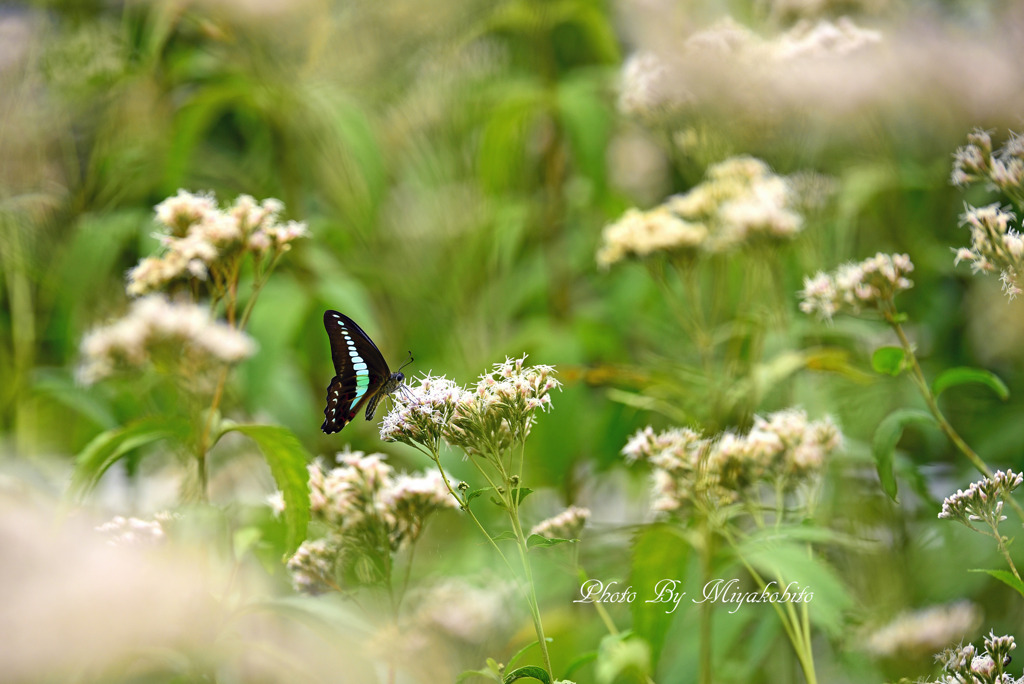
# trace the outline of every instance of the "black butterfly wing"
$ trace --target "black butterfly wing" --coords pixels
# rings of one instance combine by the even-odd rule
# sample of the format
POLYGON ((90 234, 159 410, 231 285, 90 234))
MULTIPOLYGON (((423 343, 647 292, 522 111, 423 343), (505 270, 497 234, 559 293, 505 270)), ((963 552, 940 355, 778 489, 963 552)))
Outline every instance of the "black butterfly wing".
MULTIPOLYGON (((327 310, 324 314, 324 325, 330 341, 333 361, 336 373, 327 390, 327 403, 322 431, 329 434, 339 431, 358 414, 359 410, 365 405, 375 408, 381 390, 391 375, 386 362, 376 346, 369 337, 354 321, 337 311, 327 310)), ((368 411, 368 418, 372 417, 372 411, 368 411)))

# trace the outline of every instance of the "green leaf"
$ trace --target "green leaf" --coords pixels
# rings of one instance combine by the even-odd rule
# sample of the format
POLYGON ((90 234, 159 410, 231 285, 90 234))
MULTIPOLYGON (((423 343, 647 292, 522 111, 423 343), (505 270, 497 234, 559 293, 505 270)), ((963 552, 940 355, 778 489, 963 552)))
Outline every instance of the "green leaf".
POLYGON ((972 569, 971 572, 983 572, 1001 581, 1018 592, 1024 597, 1024 583, 1010 572, 1003 570, 981 569, 972 569))
POLYGON ((456 679, 456 684, 477 676, 496 682, 502 682, 501 672, 502 668, 493 658, 487 658, 486 663, 487 667, 479 670, 471 670, 462 672, 456 679))
MULTIPOLYGON (((783 541, 760 535, 754 535, 739 545, 738 554, 759 571, 765 582, 778 582, 771 590, 783 591, 791 583, 797 583, 788 589, 791 594, 798 595, 805 589, 806 602, 798 605, 794 602, 789 604, 797 608, 806 605, 812 622, 829 635, 835 637, 840 633, 844 625, 844 616, 853 604, 852 598, 840 579, 823 558, 809 553, 806 544, 783 541)), ((747 608, 733 602, 722 606, 727 611, 747 608)))
POLYGON ((894 376, 898 376, 905 368, 905 352, 902 348, 893 346, 886 346, 876 349, 872 356, 871 362, 873 369, 877 372, 894 376))
POLYGON ((497 541, 516 540, 517 536, 511 531, 506 530, 491 538, 493 541, 497 541))
POLYGON ((957 367, 946 370, 935 379, 932 387, 932 391, 936 398, 946 389, 959 385, 971 383, 982 384, 989 388, 1003 401, 1007 401, 1010 396, 1009 388, 998 376, 987 370, 969 367, 957 367))
POLYGON ((310 511, 307 464, 312 458, 295 436, 284 427, 267 425, 249 425, 226 423, 223 432, 234 431, 244 434, 257 443, 269 466, 277 486, 283 494, 285 505, 283 515, 286 527, 286 548, 288 553, 293 552, 306 537, 310 511))
POLYGON ((467 505, 472 501, 477 498, 490 491, 494 491, 492 487, 483 488, 470 491, 466 496, 466 503, 467 505))
POLYGON ((929 413, 916 409, 902 409, 893 412, 883 419, 876 430, 873 439, 872 449, 883 490, 892 500, 897 501, 897 483, 894 472, 894 465, 895 449, 901 437, 906 426, 911 424, 926 425, 935 425, 936 421, 929 413))
POLYGON ((551 684, 551 681, 546 671, 538 666, 524 666, 509 673, 504 680, 504 684, 508 684, 519 679, 530 678, 543 682, 546 684, 551 684))
POLYGON ((576 543, 580 541, 578 539, 550 538, 537 534, 531 534, 527 540, 527 547, 529 548, 540 547, 545 548, 558 545, 565 543, 576 543))
MULTIPOLYGON (((512 656, 509 660, 506 667, 510 668, 528 651, 539 644, 540 641, 534 640, 523 647, 512 656)), ((547 641, 552 641, 549 637, 547 641)))
MULTIPOLYGON (((655 587, 658 582, 666 578, 685 578, 692 554, 692 546, 670 526, 659 524, 642 528, 634 539, 631 552, 631 567, 629 584, 635 587, 655 587)), ((637 600, 630 604, 634 631, 650 645, 652 667, 656 669, 670 626, 676 615, 666 611, 664 604, 637 600)))
POLYGON ((517 501, 520 505, 524 499, 535 490, 525 487, 520 487, 513 490, 513 496, 517 501))
POLYGON ((105 431, 96 436, 77 456, 72 476, 70 489, 73 497, 79 499, 93 489, 107 470, 119 460, 132 451, 148 444, 171 438, 183 439, 188 434, 189 424, 184 418, 158 415, 140 419, 124 426, 105 431))

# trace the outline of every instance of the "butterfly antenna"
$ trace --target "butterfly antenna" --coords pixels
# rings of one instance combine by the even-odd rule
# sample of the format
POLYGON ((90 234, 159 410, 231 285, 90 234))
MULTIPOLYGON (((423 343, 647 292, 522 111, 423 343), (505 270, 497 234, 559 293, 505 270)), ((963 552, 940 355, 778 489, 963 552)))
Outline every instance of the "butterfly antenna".
POLYGON ((412 350, 408 351, 409 359, 409 360, 402 365, 398 370, 400 371, 414 361, 414 358, 411 351, 412 350))

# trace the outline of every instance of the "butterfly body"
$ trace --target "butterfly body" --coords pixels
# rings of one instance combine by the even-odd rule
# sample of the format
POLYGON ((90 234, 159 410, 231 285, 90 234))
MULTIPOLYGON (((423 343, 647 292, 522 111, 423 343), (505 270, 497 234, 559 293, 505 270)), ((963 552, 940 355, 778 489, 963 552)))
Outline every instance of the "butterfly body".
POLYGON ((328 434, 339 432, 365 407, 365 420, 372 420, 376 407, 381 399, 401 387, 405 376, 400 372, 391 372, 383 356, 371 339, 353 320, 336 311, 328 310, 324 314, 324 325, 330 341, 332 358, 336 374, 327 388, 327 405, 324 411, 325 419, 321 427, 322 431, 328 434))

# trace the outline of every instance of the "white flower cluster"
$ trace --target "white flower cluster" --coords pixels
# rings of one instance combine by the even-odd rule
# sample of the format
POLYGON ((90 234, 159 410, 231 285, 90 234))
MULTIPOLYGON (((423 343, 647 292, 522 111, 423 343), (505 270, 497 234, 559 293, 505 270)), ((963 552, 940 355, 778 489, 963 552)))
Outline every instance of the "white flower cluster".
POLYGON ((138 367, 147 364, 156 356, 163 354, 176 359, 186 358, 224 363, 235 363, 251 356, 255 350, 255 343, 248 335, 225 324, 212 320, 208 310, 192 304, 172 302, 162 295, 150 295, 133 301, 128 313, 122 318, 88 333, 83 339, 80 347, 83 359, 78 375, 83 382, 91 383, 111 375, 120 366, 138 367))
POLYGON ((258 203, 249 195, 241 195, 230 208, 221 211, 213 197, 179 190, 177 195, 167 199, 156 207, 156 219, 167 231, 156 234, 164 249, 160 256, 144 258, 137 266, 129 271, 127 290, 129 295, 136 296, 163 289, 181 280, 210 281, 215 288, 229 275, 230 263, 237 256, 251 253, 258 259, 268 252, 279 253, 289 250, 291 241, 309 235, 305 224, 291 221, 281 225, 278 218, 284 204, 275 199, 267 199, 258 203))
POLYGON ((955 264, 965 261, 970 262, 973 273, 1000 271, 1000 279, 1003 291, 1011 300, 1022 292, 1020 279, 1024 271, 1024 237, 1016 229, 1009 227, 1017 221, 1012 211, 1005 210, 996 203, 979 208, 968 206, 961 223, 971 230, 971 246, 956 250, 955 264))
POLYGON ((970 522, 985 522, 994 527, 1007 518, 1001 514, 1005 498, 1024 482, 1024 474, 1016 473, 1009 469, 1005 471, 998 471, 991 477, 974 482, 966 490, 960 490, 944 499, 941 512, 937 515, 941 519, 956 520, 970 526, 970 522))
POLYGON ((985 652, 978 655, 977 649, 970 643, 947 649, 935 658, 942 664, 943 672, 933 684, 1020 684, 1024 679, 1017 679, 1005 670, 1011 661, 1010 652, 1016 648, 1014 637, 1008 635, 996 636, 992 630, 984 640, 985 652))
POLYGON ((600 266, 607 267, 628 257, 642 258, 658 252, 672 252, 689 255, 705 252, 721 252, 761 240, 775 242, 793 239, 803 229, 803 218, 795 209, 799 199, 789 179, 773 173, 763 161, 746 155, 728 159, 710 167, 703 182, 684 194, 671 197, 662 204, 647 212, 631 208, 621 219, 605 227, 597 259, 600 266))
POLYGON ((439 448, 439 444, 465 390, 453 381, 445 377, 428 374, 418 380, 417 384, 406 384, 403 391, 395 395, 394 408, 383 419, 380 430, 380 438, 385 441, 396 441, 409 444, 422 444, 435 451, 439 448))
MULTIPOLYGON (((455 498, 451 496, 438 472, 430 471, 418 475, 398 474, 384 461, 385 455, 347 452, 338 455, 339 466, 326 471, 319 461, 308 466, 311 519, 326 525, 331 532, 324 538, 304 541, 289 564, 295 585, 300 589, 321 587, 325 582, 314 581, 316 577, 333 578, 339 574, 335 562, 357 563, 359 558, 385 553, 390 554, 415 542, 429 517, 440 509, 458 507, 455 498)), ((281 498, 275 495, 270 504, 278 513, 285 508, 281 498)))
POLYGON ((986 131, 978 129, 968 135, 968 144, 957 149, 954 155, 954 163, 950 181, 955 185, 963 187, 977 182, 984 181, 993 188, 1018 198, 1024 198, 1024 135, 1012 133, 1006 142, 997 150, 993 150, 991 135, 986 131))
POLYGON ((467 643, 479 644, 494 636, 507 626, 514 611, 510 607, 510 602, 516 594, 516 588, 512 583, 496 582, 480 585, 459 577, 452 576, 422 590, 416 597, 416 606, 412 621, 429 633, 440 631, 467 643))
POLYGON ((159 514, 152 520, 145 520, 133 517, 116 516, 109 521, 96 527, 96 531, 108 537, 107 542, 111 546, 134 545, 150 545, 162 543, 166 538, 163 524, 170 519, 170 514, 159 514))
POLYGON ((495 455, 504 451, 515 442, 527 438, 537 410, 548 410, 551 406, 551 391, 560 387, 561 383, 555 379, 553 367, 545 365, 525 366, 526 355, 520 358, 507 358, 503 363, 495 364, 493 371, 483 374, 473 390, 465 389, 444 377, 426 376, 420 383, 409 387, 409 396, 395 395, 395 406, 384 419, 381 429, 381 439, 421 445, 436 451, 440 439, 471 454, 495 455))
POLYGON ((824 319, 830 319, 835 313, 844 312, 856 314, 865 309, 880 309, 891 304, 892 298, 898 293, 909 289, 913 284, 906 276, 913 271, 914 265, 906 254, 878 254, 859 263, 850 263, 842 265, 833 273, 818 272, 814 277, 804 277, 804 289, 800 293, 801 299, 800 310, 808 314, 815 314, 824 319))
POLYGON ((953 604, 929 607, 924 609, 902 613, 888 623, 870 633, 864 640, 864 649, 875 657, 909 657, 930 655, 963 638, 975 630, 982 620, 978 606, 966 601, 962 601, 953 604))
MULTIPOLYGON (((619 110, 628 115, 646 119, 673 112, 683 106, 699 102, 707 89, 714 88, 716 75, 721 87, 741 94, 744 86, 780 96, 793 90, 792 86, 802 67, 809 65, 826 66, 877 45, 883 40, 880 32, 859 27, 850 19, 843 17, 834 22, 823 20, 816 23, 805 20, 798 22, 785 32, 767 39, 728 17, 706 29, 692 34, 670 53, 638 52, 625 61, 620 80, 619 110)), ((818 83, 802 74, 812 87, 818 83)))
POLYGON ((551 539, 576 539, 590 518, 592 512, 587 508, 571 505, 562 512, 535 525, 531 530, 530 535, 536 534, 551 539))
POLYGON ((657 434, 649 426, 635 434, 622 451, 628 461, 645 460, 653 466, 654 490, 653 508, 658 511, 675 512, 684 510, 700 498, 710 498, 722 503, 737 500, 742 492, 759 482, 780 482, 787 488, 792 488, 821 470, 828 456, 842 447, 842 434, 830 418, 814 421, 809 420, 804 410, 788 409, 757 418, 753 427, 746 435, 728 431, 710 439, 691 429, 673 429, 657 434))
POLYGON ((316 595, 324 593, 337 586, 334 567, 339 554, 337 544, 332 542, 330 537, 313 540, 306 540, 286 563, 291 576, 293 586, 296 591, 310 595, 316 595))

